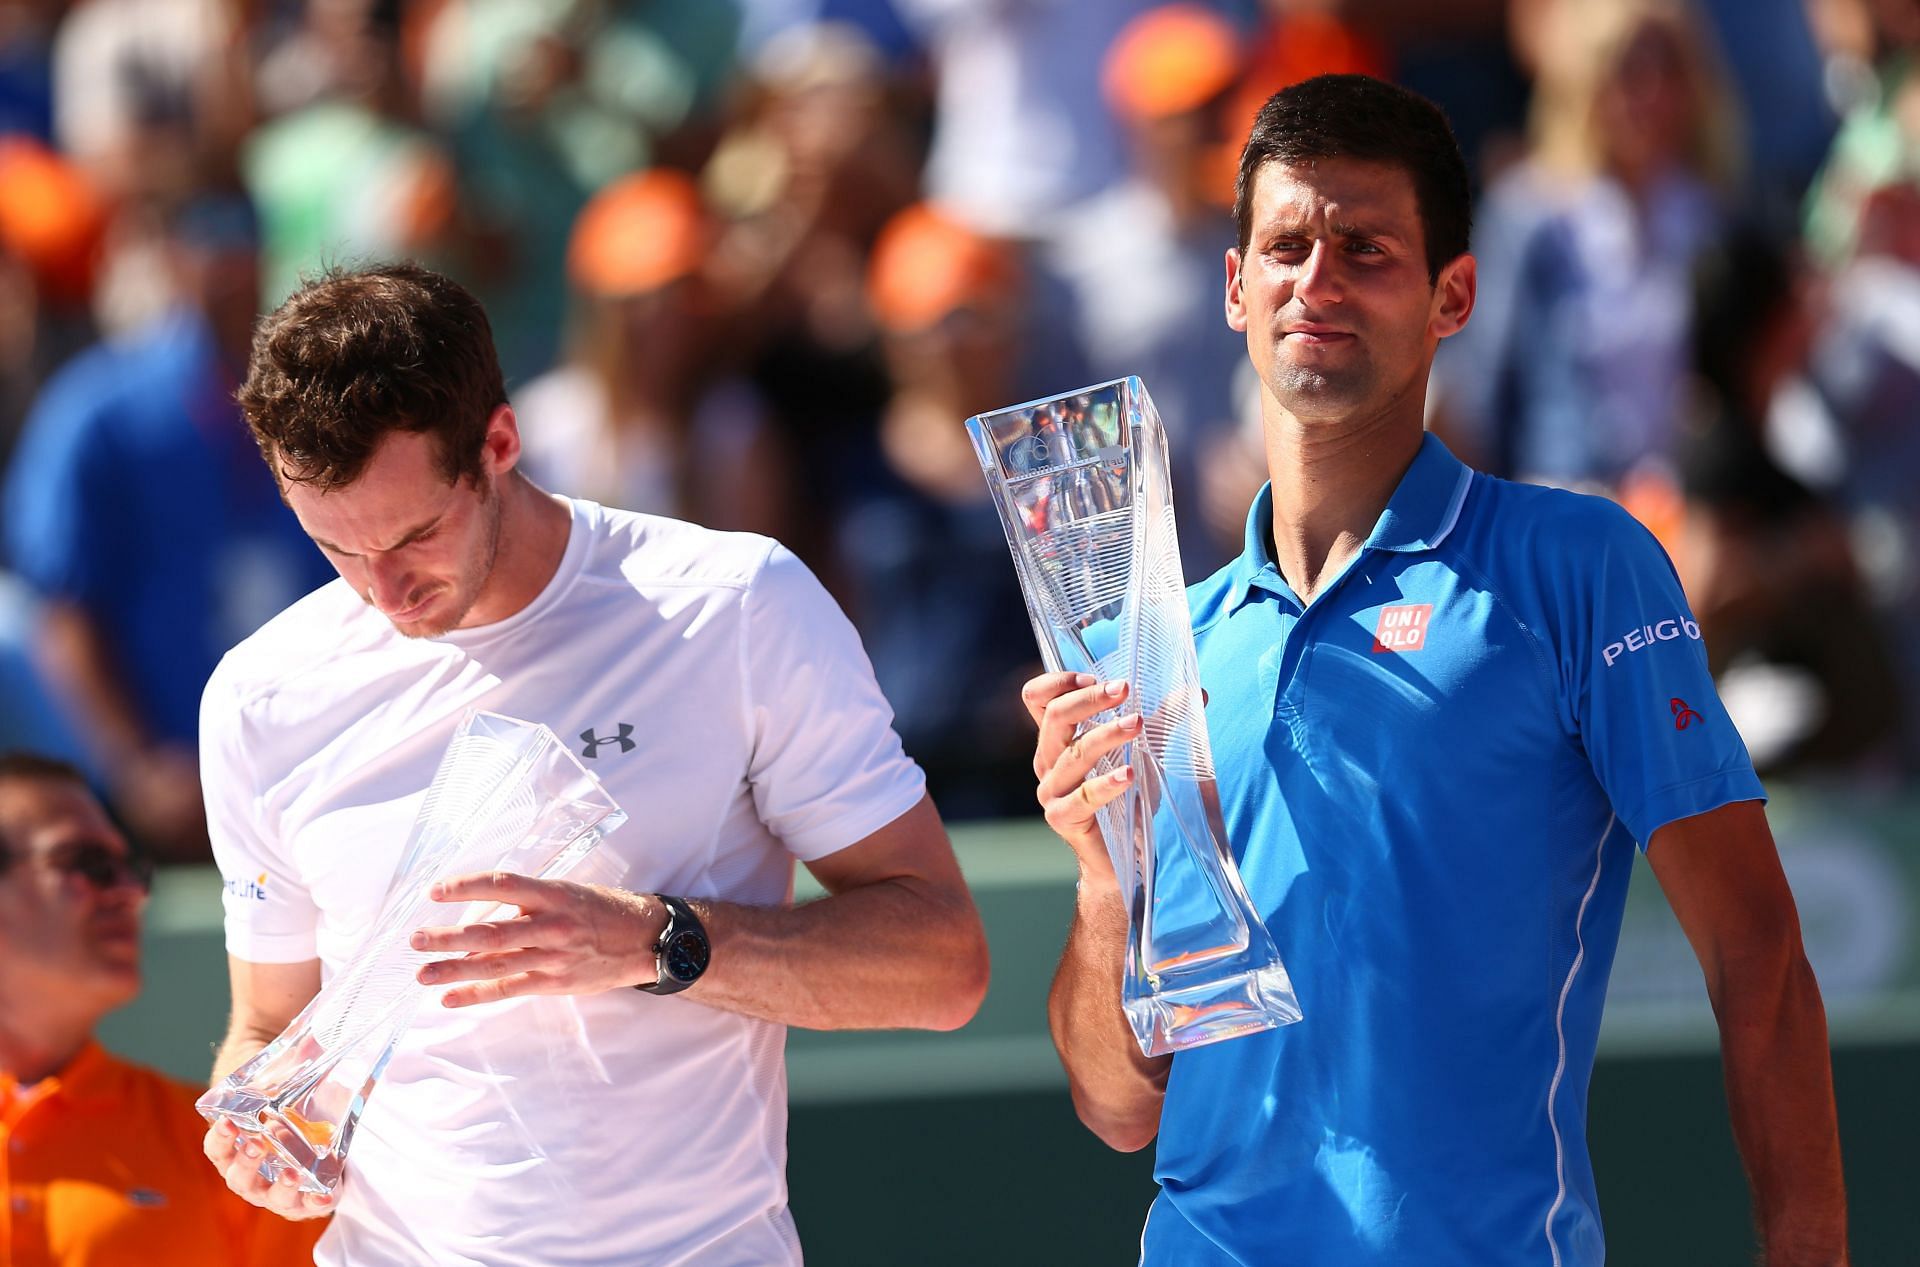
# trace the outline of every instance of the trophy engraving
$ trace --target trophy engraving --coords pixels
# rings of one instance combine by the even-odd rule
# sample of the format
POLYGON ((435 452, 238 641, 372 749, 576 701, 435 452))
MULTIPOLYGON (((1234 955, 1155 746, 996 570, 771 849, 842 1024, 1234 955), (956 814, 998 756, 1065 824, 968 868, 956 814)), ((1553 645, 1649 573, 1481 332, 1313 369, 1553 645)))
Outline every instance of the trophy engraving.
POLYGON ((1301 1015, 1286 971, 1226 847, 1176 535, 1164 431, 1140 378, 1131 377, 968 419, 968 428, 1003 523, 1046 667, 1126 680, 1133 688, 1121 705, 1094 718, 1086 729, 1134 711, 1144 715, 1140 738, 1099 761, 1092 778, 1132 761, 1136 779, 1119 798, 1099 810, 1099 823, 1131 914, 1121 1002, 1144 1052, 1157 1055, 1292 1023, 1301 1015))
POLYGON ((355 1127, 378 1078, 427 991, 414 976, 437 952, 413 950, 407 939, 422 924, 463 924, 487 918, 501 904, 477 901, 445 908, 426 897, 432 882, 467 872, 497 870, 549 878, 565 875, 627 816, 547 727, 477 710, 467 715, 446 750, 416 818, 379 915, 345 968, 331 978, 281 1035, 198 1099, 197 1108, 210 1122, 227 1118, 269 1150, 261 1171, 269 1180, 291 1170, 302 1190, 323 1195, 338 1189, 355 1127))

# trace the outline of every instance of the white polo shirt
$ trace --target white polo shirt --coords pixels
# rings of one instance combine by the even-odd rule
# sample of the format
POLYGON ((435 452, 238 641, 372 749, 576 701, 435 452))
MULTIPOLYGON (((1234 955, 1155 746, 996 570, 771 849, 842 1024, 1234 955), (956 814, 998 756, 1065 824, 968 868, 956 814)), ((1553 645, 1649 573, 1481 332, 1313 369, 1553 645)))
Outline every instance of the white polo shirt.
MULTIPOLYGON (((339 580, 301 600, 227 655, 207 687, 202 710, 202 770, 216 858, 226 879, 226 946, 238 959, 266 963, 320 959, 328 976, 339 969, 377 913, 417 808, 454 727, 474 707, 546 724, 575 748, 630 817, 602 846, 630 889, 769 906, 791 901, 794 859, 817 860, 890 824, 923 796, 923 775, 903 753, 855 631, 803 564, 775 542, 572 501, 569 543, 553 580, 527 608, 500 623, 408 640, 339 580)), ((423 1005, 366 1107, 320 1264, 565 1267, 570 1264, 784 1265, 801 1259, 786 1201, 784 1027, 708 1008, 688 998, 618 990, 569 998, 525 998, 460 1010, 423 1005)))

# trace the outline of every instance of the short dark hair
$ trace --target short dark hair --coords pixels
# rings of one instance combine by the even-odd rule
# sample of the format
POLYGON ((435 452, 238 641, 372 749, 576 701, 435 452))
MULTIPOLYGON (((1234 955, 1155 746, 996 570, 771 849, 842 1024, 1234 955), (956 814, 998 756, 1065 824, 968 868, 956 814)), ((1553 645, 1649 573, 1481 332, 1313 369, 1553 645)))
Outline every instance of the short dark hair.
POLYGON ((1259 170, 1270 161, 1290 164, 1325 158, 1348 158, 1392 164, 1409 173, 1421 217, 1430 281, 1437 281, 1441 267, 1469 249, 1471 226, 1471 189, 1465 162, 1445 115, 1436 104, 1407 89, 1361 74, 1329 74, 1311 78, 1275 93, 1260 110, 1240 157, 1233 204, 1240 250, 1250 245, 1253 192, 1259 170))
MULTIPOLYGON (((68 762, 38 753, 22 750, 0 751, 0 784, 12 781, 48 781, 69 783, 90 791, 90 786, 86 776, 80 769, 68 762)), ((5 871, 13 859, 13 844, 0 835, 0 871, 5 871)))
POLYGON ((481 454, 490 417, 508 399, 488 320, 479 302, 454 280, 408 261, 350 271, 334 269, 304 283, 256 330, 248 376, 237 397, 256 440, 275 477, 331 490, 356 480, 384 437, 396 432, 427 433, 438 439, 440 469, 450 482, 482 474, 481 454))
POLYGON ((89 786, 87 777, 78 767, 66 761, 26 750, 9 750, 0 753, 0 781, 29 779, 63 781, 89 786))

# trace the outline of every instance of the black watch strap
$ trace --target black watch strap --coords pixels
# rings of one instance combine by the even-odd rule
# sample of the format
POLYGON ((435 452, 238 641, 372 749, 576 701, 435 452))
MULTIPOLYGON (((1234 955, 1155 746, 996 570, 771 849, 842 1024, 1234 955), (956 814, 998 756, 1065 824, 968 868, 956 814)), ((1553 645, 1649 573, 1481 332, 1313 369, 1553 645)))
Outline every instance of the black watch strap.
POLYGON ((654 944, 656 980, 637 984, 634 988, 648 993, 671 994, 687 989, 703 975, 708 965, 711 947, 704 926, 689 904, 681 898, 661 894, 654 897, 667 909, 668 919, 654 944))

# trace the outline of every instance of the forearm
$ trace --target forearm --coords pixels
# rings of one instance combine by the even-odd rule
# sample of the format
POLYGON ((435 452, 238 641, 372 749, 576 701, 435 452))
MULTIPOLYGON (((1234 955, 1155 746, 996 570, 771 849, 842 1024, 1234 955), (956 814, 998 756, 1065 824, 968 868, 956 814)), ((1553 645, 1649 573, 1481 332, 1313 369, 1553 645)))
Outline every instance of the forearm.
POLYGON ((145 749, 151 742, 148 729, 123 682, 112 655, 95 621, 80 606, 65 600, 51 600, 45 605, 37 648, 37 661, 58 695, 73 713, 85 719, 86 739, 93 756, 109 770, 145 749))
POLYGON ((1742 979, 1715 992, 1732 1123, 1753 1191, 1757 1221, 1768 1267, 1829 1267, 1846 1262, 1846 1206, 1824 1011, 1815 979, 1796 941, 1791 953, 1774 971, 1731 974, 1742 979))
POLYGON ((1110 1146, 1123 1151, 1137 1151, 1156 1136, 1170 1059, 1144 1056, 1120 1005, 1127 934, 1127 915, 1121 891, 1109 880, 1104 884, 1083 879, 1067 944, 1049 996, 1049 1022, 1053 1040, 1066 1069, 1076 1110, 1082 1121, 1110 1146))
POLYGON ((813 1029, 904 1028, 951 1030, 971 1019, 985 993, 988 971, 985 937, 977 912, 963 889, 950 892, 914 879, 902 878, 855 888, 793 908, 768 908, 689 900, 706 926, 712 945, 711 967, 686 996, 707 1005, 787 1025, 813 1029))
POLYGON ((232 1024, 215 1051, 210 1084, 217 1084, 230 1073, 255 1055, 276 1037, 277 1033, 264 1033, 236 1022, 232 1024))

